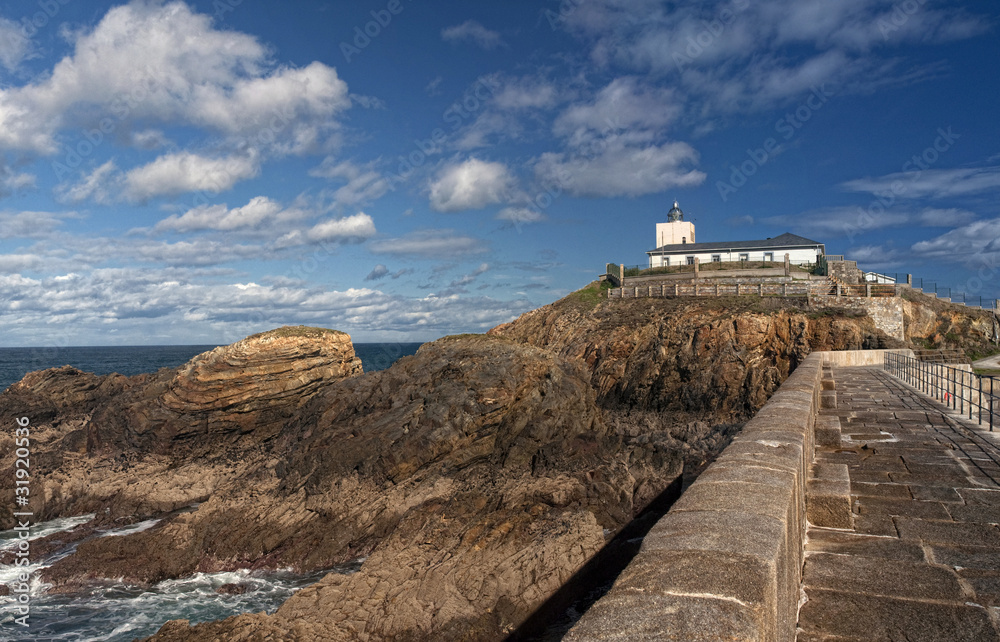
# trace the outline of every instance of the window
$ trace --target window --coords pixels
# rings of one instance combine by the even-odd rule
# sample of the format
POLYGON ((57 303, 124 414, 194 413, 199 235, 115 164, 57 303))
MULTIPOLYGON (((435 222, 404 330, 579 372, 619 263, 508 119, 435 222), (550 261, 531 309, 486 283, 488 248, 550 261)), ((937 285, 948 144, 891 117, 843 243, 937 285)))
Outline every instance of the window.
POLYGON ((747 253, 740 253, 739 256, 739 260, 742 261, 749 261, 749 254, 747 253))
POLYGON ((687 240, 686 241, 686 237, 682 237, 682 244, 686 244, 687 240))
POLYGON ((693 256, 687 256, 686 259, 686 264, 689 265, 694 265, 695 263, 695 257, 693 256))
POLYGON ((716 263, 721 263, 721 254, 713 254, 711 257, 711 262, 716 263))
POLYGON ((774 260, 774 256, 773 252, 767 252, 765 253, 764 254, 764 259, 763 257, 764 262, 773 262, 774 260))
POLYGON ((667 267, 671 266, 670 265, 670 258, 668 257, 664 257, 662 261, 662 266, 667 267))

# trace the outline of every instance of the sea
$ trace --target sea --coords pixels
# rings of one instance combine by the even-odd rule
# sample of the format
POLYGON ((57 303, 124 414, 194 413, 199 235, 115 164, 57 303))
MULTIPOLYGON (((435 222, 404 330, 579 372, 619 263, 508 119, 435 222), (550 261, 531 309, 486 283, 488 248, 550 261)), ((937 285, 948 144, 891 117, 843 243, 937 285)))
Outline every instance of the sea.
MULTIPOLYGON (((363 560, 307 574, 297 574, 289 570, 267 571, 242 570, 220 573, 199 573, 189 577, 161 582, 149 588, 115 582, 94 586, 81 595, 51 595, 37 572, 74 552, 79 541, 43 559, 30 559, 30 566, 0 565, 0 585, 8 585, 11 594, 0 597, 0 641, 13 640, 56 642, 126 642, 154 634, 167 620, 186 619, 192 624, 252 612, 273 613, 288 597, 331 572, 350 574, 358 570, 363 560), (222 585, 239 584, 244 591, 237 594, 217 591, 222 585), (28 609, 27 628, 17 621, 24 615, 19 607, 25 603, 28 609), (27 570, 30 581, 22 587, 19 575, 27 570)), ((217 346, 170 346, 27 348, 0 348, 0 391, 20 380, 27 372, 66 365, 101 375, 115 372, 129 376, 182 365, 194 356, 217 346)), ((361 358, 365 372, 385 369, 401 357, 414 354, 421 343, 354 343, 355 353, 361 358)), ((31 525, 28 542, 75 528, 91 520, 94 515, 82 515, 31 525)), ((92 537, 123 536, 159 525, 158 520, 149 520, 121 528, 96 532, 92 537)), ((0 531, 0 552, 12 550, 19 545, 19 531, 0 531)))

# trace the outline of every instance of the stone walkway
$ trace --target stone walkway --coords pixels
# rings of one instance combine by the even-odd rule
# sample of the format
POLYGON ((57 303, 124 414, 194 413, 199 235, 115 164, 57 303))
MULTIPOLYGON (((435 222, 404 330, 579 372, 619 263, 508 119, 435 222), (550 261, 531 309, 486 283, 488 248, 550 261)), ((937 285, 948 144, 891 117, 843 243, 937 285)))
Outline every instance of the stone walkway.
POLYGON ((809 524, 803 575, 804 594, 799 616, 798 642, 939 641, 1000 640, 1000 453, 994 437, 946 415, 945 409, 876 368, 835 368, 832 372, 837 394, 837 409, 823 410, 820 419, 828 428, 840 421, 841 439, 818 439, 816 458, 807 495, 815 504, 814 489, 849 487, 849 498, 843 500, 844 514, 824 521, 848 528, 821 527, 809 524), (836 478, 841 473, 841 482, 821 480, 836 478))

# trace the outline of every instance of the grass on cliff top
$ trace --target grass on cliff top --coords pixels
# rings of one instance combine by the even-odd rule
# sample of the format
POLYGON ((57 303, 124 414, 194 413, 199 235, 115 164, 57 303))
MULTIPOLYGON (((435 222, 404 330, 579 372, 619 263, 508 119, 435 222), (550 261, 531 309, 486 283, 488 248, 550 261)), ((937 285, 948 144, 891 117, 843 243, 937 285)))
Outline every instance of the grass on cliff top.
POLYGON ((612 283, 608 281, 601 282, 595 281, 568 295, 560 301, 587 309, 592 309, 596 307, 603 301, 607 301, 607 291, 613 287, 612 283))
POLYGON ((247 339, 255 339, 264 337, 277 338, 299 337, 304 338, 321 338, 327 335, 345 335, 346 333, 336 330, 323 328, 298 325, 299 326, 285 326, 272 330, 252 335, 247 339))

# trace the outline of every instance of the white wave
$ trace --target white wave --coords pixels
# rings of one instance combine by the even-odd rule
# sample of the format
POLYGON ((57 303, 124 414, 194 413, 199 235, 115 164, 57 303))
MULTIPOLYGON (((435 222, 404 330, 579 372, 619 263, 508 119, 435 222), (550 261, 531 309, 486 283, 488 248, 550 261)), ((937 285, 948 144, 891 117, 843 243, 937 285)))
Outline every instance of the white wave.
MULTIPOLYGON (((57 519, 30 525, 28 542, 57 533, 70 531, 77 527, 91 521, 96 515, 94 513, 73 517, 57 519)), ((0 551, 15 549, 18 545, 20 531, 14 530, 0 531, 0 551)))
POLYGON ((115 529, 100 532, 99 537, 108 537, 125 536, 144 531, 149 529, 162 521, 162 519, 154 518, 123 527, 115 529))

